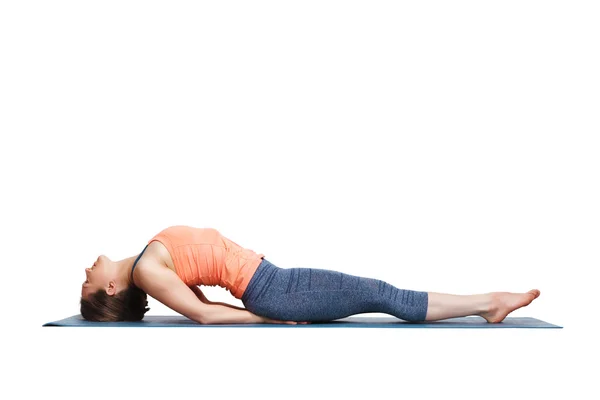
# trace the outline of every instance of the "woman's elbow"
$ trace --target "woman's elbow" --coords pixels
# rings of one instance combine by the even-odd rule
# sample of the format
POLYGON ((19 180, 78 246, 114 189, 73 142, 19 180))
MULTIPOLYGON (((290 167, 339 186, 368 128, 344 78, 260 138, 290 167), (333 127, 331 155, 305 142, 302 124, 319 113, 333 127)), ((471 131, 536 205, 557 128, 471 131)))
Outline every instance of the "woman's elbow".
POLYGON ((200 324, 210 324, 210 322, 206 316, 205 314, 196 314, 192 316, 188 316, 188 318, 200 324))
POLYGON ((188 318, 200 324, 211 324, 214 318, 210 317, 213 316, 215 311, 212 306, 204 303, 198 302, 198 306, 190 315, 186 315, 188 318))

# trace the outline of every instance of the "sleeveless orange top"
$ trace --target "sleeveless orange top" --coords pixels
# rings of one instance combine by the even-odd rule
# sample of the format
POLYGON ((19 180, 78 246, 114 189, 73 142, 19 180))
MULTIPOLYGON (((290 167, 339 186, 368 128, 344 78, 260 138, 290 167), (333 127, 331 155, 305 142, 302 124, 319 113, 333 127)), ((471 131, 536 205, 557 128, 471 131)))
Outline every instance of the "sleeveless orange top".
POLYGON ((166 228, 149 240, 148 244, 155 240, 161 242, 168 250, 171 256, 178 276, 189 286, 193 285, 220 286, 231 292, 232 295, 240 300, 251 278, 261 262, 264 255, 242 247, 219 233, 215 228, 197 228, 181 225, 166 228))

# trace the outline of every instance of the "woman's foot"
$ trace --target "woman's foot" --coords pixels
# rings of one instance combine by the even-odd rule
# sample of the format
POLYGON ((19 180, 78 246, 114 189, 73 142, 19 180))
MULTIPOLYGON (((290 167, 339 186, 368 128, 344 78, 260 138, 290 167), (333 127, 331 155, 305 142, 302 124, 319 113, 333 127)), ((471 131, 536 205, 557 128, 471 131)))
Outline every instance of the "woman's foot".
POLYGON ((525 293, 519 293, 499 292, 489 293, 489 308, 480 314, 479 315, 484 318, 490 323, 498 323, 505 319, 508 314, 517 309, 528 305, 541 294, 536 288, 525 293))

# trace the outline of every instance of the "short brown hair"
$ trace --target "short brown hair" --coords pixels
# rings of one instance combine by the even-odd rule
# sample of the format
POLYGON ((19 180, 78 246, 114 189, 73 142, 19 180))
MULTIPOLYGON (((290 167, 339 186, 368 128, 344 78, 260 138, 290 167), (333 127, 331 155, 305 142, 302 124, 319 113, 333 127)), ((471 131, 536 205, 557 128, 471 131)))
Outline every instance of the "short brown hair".
POLYGON ((90 321, 105 322, 128 321, 139 321, 143 319, 144 315, 150 308, 148 307, 147 294, 142 290, 132 285, 112 296, 107 294, 105 290, 101 289, 88 296, 88 299, 81 297, 80 303, 81 305, 80 311, 83 318, 90 321))

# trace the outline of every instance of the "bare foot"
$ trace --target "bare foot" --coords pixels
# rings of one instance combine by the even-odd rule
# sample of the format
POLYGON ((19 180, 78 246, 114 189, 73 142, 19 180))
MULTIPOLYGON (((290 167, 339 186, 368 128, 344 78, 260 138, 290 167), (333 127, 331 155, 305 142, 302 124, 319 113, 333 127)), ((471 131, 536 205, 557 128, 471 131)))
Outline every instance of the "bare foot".
POLYGON ((515 310, 528 305, 540 295, 540 290, 534 289, 524 293, 495 292, 489 293, 490 299, 490 305, 488 310, 480 314, 479 315, 486 319, 488 323, 498 323, 505 319, 508 314, 515 310))

